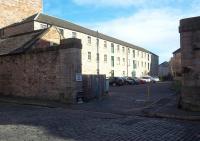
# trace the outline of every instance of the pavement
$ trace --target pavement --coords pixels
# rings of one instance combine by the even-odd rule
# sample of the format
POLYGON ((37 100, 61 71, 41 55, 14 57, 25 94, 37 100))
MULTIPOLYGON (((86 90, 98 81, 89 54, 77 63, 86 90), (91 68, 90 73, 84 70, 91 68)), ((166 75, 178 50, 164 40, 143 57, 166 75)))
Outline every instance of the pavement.
MULTIPOLYGON (((177 118, 161 118, 154 113, 166 114, 177 113, 176 109, 173 107, 175 95, 170 89, 171 84, 169 82, 165 83, 152 84, 150 87, 150 96, 147 95, 147 85, 112 87, 110 90, 109 96, 99 100, 92 101, 88 103, 73 105, 55 105, 58 103, 50 103, 47 101, 29 101, 13 99, 1 99, 0 104, 0 141, 200 141, 200 122, 196 120, 180 120, 177 118)), ((186 111, 182 111, 183 116, 186 111)), ((199 116, 197 112, 195 116, 199 116)))
POLYGON ((165 98, 162 99, 158 101, 152 105, 143 109, 142 108, 141 115, 149 117, 167 118, 177 119, 182 120, 187 120, 200 121, 200 112, 195 112, 183 110, 179 108, 178 109, 177 100, 177 95, 175 95, 165 98))

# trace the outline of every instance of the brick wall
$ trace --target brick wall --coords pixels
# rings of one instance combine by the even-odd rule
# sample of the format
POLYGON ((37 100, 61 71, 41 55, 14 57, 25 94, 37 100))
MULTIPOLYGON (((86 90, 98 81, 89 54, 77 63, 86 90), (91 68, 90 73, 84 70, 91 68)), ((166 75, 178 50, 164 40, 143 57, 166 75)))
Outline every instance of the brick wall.
POLYGON ((76 73, 81 73, 81 44, 80 40, 74 39, 69 39, 64 42, 59 47, 41 48, 37 48, 28 53, 23 54, 2 56, 0 58, 0 95, 9 95, 22 97, 43 99, 54 100, 60 100, 64 101, 73 102, 75 98, 78 91, 81 91, 82 83, 75 80, 76 73))
POLYGON ((36 13, 41 12, 42 12, 42 0, 0 0, 0 28, 19 22, 28 17, 36 13))

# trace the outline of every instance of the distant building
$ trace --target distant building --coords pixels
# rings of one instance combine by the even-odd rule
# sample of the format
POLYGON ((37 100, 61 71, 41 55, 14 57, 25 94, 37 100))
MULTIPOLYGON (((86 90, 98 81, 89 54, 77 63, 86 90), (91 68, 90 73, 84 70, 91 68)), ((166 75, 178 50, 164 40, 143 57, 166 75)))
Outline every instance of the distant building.
POLYGON ((173 57, 172 57, 170 62, 171 70, 172 74, 174 78, 180 78, 182 76, 181 65, 181 48, 177 49, 177 50, 173 52, 173 57))
POLYGON ((170 65, 169 62, 166 61, 162 63, 159 65, 159 77, 163 77, 167 76, 171 73, 170 69, 170 65))

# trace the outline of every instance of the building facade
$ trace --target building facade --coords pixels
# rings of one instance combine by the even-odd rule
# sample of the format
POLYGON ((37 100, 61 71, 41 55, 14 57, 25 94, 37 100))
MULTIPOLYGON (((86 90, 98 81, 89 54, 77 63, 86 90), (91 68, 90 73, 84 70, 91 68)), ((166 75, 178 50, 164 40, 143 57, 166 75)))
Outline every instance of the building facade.
POLYGON ((43 29, 48 28, 52 26, 56 27, 60 34, 60 38, 58 40, 52 33, 51 41, 51 45, 59 44, 60 40, 67 38, 76 38, 81 39, 83 47, 82 52, 82 70, 83 74, 98 74, 96 73, 105 74, 107 77, 112 76, 133 76, 140 77, 145 75, 149 75, 158 76, 158 56, 151 52, 145 49, 131 44, 117 39, 97 32, 69 22, 55 17, 50 16, 40 13, 42 10, 42 0, 36 0, 32 1, 24 0, 17 0, 13 1, 7 0, 0 0, 1 4, 0 9, 4 10, 6 5, 12 6, 11 9, 7 9, 7 13, 1 13, 0 18, 2 24, 0 26, 0 38, 5 38, 16 35, 43 29), (8 16, 14 12, 12 11, 17 11, 17 16, 8 16))
POLYGON ((181 67, 182 69, 181 64, 181 48, 177 49, 177 50, 173 52, 173 56, 170 61, 171 72, 173 77, 174 77, 175 80, 181 80, 182 72, 182 71, 181 67))
MULTIPOLYGON (((40 13, 32 16, 26 20, 20 23, 10 26, 5 27, 0 31, 4 33, 0 36, 3 38, 14 35, 12 34, 27 32, 27 30, 38 30, 50 27, 51 25, 56 26, 60 34, 60 39, 69 38, 76 38, 81 39, 83 47, 82 52, 82 70, 83 74, 97 74, 98 69, 100 74, 105 74, 107 77, 112 76, 130 76, 130 77, 134 76, 139 77, 146 75, 154 75, 154 76, 158 75, 158 56, 145 49, 125 42, 105 35, 80 26, 57 18, 46 15, 40 13)), ((52 44, 58 44, 59 41, 53 41, 52 39, 52 44)))
POLYGON ((159 77, 164 77, 169 75, 170 74, 171 74, 169 62, 165 62, 167 61, 164 62, 159 65, 159 77))

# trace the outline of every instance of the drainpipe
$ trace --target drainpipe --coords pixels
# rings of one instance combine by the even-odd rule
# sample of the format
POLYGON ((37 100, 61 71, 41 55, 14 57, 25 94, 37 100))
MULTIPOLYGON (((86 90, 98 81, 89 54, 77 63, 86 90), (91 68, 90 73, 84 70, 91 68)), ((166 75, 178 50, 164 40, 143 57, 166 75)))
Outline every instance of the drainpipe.
POLYGON ((128 67, 129 69, 128 62, 128 48, 127 46, 126 53, 126 58, 127 70, 127 78, 128 76, 128 67))

